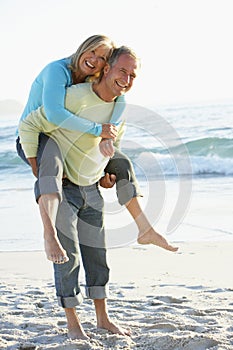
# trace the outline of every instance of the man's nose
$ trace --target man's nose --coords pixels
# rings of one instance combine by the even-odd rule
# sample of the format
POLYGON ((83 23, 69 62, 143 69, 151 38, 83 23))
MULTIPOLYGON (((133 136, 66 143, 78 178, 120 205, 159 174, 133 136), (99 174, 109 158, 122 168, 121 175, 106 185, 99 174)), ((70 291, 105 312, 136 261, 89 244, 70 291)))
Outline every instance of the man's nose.
POLYGON ((130 81, 130 76, 131 75, 125 74, 124 79, 125 84, 129 85, 130 81))

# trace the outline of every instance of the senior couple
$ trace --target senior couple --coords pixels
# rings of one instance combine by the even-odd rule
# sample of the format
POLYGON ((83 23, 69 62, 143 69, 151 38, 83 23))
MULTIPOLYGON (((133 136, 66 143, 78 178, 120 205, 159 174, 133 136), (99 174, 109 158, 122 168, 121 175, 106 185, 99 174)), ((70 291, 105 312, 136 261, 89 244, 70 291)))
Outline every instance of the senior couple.
POLYGON ((99 183, 104 187, 112 187, 115 183, 120 204, 125 205, 134 219, 139 229, 138 244, 154 244, 167 250, 175 252, 177 248, 169 244, 166 239, 154 230, 141 209, 138 199, 140 194, 132 166, 128 158, 119 151, 120 141, 124 132, 125 122, 122 116, 125 104, 123 95, 130 90, 137 75, 140 64, 138 57, 131 49, 125 46, 115 48, 107 37, 98 35, 89 38, 82 44, 74 55, 46 66, 32 85, 29 100, 19 124, 19 137, 17 141, 17 149, 20 156, 31 165, 34 174, 38 177, 35 187, 36 199, 39 205, 44 228, 45 248, 48 259, 54 262, 55 286, 59 304, 64 308, 67 320, 68 336, 72 339, 89 339, 76 312, 76 306, 83 302, 79 284, 80 258, 81 256, 85 272, 87 297, 93 299, 96 311, 97 327, 106 329, 110 332, 129 336, 130 331, 122 328, 109 319, 106 299, 108 295, 109 268, 107 263, 103 214, 104 203, 99 188, 99 183), (49 103, 58 102, 58 80, 64 78, 62 89, 60 108, 54 109, 50 116, 49 103), (46 84, 51 80, 49 74, 56 76, 57 81, 54 89, 52 83, 46 93, 46 84), (41 98, 37 98, 37 106, 32 107, 32 101, 42 85, 41 98), (94 79, 88 81, 86 77, 94 79))

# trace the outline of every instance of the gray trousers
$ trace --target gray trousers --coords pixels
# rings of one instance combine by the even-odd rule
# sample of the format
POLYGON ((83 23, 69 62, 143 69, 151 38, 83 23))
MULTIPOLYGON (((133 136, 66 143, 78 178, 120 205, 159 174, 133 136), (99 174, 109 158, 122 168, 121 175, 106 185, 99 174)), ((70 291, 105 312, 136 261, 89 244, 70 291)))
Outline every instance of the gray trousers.
MULTIPOLYGON (((62 190, 63 162, 61 154, 58 146, 54 140, 41 132, 39 139, 39 145, 37 157, 38 167, 38 179, 35 184, 34 189, 36 201, 40 196, 41 194, 56 193, 62 198, 62 190)), ((118 200, 121 205, 125 204, 134 197, 141 196, 140 191, 132 164, 129 158, 123 153, 117 150, 116 149, 114 157, 110 159, 104 171, 116 175, 116 189, 118 200)), ((17 140, 17 151, 19 155, 24 161, 28 163, 21 146, 19 138, 17 140)))

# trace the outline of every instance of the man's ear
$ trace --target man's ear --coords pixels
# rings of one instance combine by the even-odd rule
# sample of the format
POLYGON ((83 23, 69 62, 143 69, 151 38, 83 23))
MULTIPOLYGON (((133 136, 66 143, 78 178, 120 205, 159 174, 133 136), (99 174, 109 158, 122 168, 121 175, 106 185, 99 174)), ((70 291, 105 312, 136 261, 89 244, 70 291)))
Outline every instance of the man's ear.
POLYGON ((105 66, 104 67, 104 71, 103 69, 104 75, 108 74, 108 73, 110 69, 110 66, 107 62, 105 66))

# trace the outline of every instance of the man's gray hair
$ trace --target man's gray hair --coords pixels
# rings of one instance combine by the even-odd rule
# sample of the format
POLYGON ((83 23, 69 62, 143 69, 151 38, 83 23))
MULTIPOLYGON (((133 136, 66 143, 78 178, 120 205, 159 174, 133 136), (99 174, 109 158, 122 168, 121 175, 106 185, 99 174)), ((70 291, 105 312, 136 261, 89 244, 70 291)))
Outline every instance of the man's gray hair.
POLYGON ((120 46, 120 47, 113 49, 113 51, 111 55, 108 60, 108 65, 109 63, 110 67, 114 66, 118 59, 121 55, 126 54, 130 56, 135 59, 135 60, 139 62, 139 67, 140 65, 140 59, 136 54, 130 47, 124 46, 120 46))

